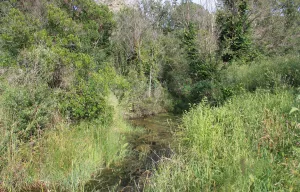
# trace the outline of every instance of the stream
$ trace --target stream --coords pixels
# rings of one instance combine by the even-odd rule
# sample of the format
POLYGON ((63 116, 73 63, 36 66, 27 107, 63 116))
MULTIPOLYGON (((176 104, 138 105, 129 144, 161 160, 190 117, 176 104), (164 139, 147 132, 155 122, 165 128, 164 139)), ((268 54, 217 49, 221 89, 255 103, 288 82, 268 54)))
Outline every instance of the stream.
POLYGON ((140 127, 144 130, 135 134, 127 136, 131 151, 129 155, 122 161, 100 171, 95 178, 94 178, 85 185, 85 191, 110 191, 133 192, 138 192, 143 191, 144 187, 149 183, 152 176, 160 161, 164 158, 170 158, 172 154, 171 144, 172 142, 172 133, 178 125, 178 120, 179 118, 171 114, 164 113, 154 116, 129 120, 130 124, 135 127, 140 127))

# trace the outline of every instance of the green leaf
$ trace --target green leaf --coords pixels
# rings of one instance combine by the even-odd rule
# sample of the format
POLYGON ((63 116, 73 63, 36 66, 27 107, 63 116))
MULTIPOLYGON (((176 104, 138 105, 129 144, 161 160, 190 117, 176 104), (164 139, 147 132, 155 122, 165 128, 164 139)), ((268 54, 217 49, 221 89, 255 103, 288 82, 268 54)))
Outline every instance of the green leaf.
POLYGON ((297 111, 299 111, 299 109, 295 107, 293 107, 290 112, 289 114, 291 114, 297 111))

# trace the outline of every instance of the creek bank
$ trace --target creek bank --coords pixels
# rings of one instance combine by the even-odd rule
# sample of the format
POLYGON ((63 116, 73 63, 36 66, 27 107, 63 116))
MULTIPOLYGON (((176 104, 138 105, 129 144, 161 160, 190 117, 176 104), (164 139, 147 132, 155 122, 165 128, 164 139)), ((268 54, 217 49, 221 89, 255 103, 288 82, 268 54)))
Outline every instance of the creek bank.
POLYGON ((162 159, 171 157, 173 152, 171 147, 172 141, 172 133, 178 125, 178 117, 165 113, 145 118, 132 119, 128 121, 135 127, 141 127, 145 130, 132 135, 127 135, 129 145, 131 150, 129 155, 121 162, 118 162, 106 168, 99 171, 85 186, 86 191, 143 191, 144 187, 148 184, 158 164, 162 159))
POLYGON ((124 119, 130 120, 144 118, 150 117, 152 116, 156 116, 160 114, 166 114, 167 112, 167 110, 165 108, 158 106, 154 108, 156 109, 145 108, 137 108, 131 109, 125 112, 123 112, 122 117, 123 115, 124 119))

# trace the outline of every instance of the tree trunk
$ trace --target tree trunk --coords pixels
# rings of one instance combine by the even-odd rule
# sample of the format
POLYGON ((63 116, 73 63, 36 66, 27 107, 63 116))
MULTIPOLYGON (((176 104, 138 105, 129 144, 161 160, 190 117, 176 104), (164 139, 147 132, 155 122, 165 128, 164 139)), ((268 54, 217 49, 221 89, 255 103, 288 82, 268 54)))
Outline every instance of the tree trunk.
POLYGON ((148 96, 150 99, 151 95, 151 91, 152 87, 151 89, 152 85, 152 66, 150 69, 149 81, 149 85, 148 96))

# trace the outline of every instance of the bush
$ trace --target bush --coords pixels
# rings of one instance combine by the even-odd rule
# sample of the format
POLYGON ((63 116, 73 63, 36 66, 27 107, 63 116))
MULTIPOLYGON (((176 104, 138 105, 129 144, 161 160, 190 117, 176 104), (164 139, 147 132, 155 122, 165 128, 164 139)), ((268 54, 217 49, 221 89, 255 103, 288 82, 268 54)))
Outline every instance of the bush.
POLYGON ((202 80, 204 81, 199 81, 193 84, 192 85, 188 90, 189 95, 184 99, 178 100, 178 101, 175 107, 175 112, 179 112, 179 113, 189 109, 192 104, 197 104, 204 100, 208 102, 211 106, 217 106, 223 104, 227 99, 233 95, 233 90, 230 88, 225 87, 223 84, 215 80, 202 80))
POLYGON ((41 131, 50 126, 51 117, 55 107, 55 100, 52 96, 51 92, 45 87, 42 86, 38 87, 7 87, 4 91, 2 98, 1 106, 5 112, 5 126, 7 130, 17 135, 18 138, 23 141, 28 141, 31 137, 35 137, 41 131))
POLYGON ((36 30, 37 24, 36 20, 34 20, 27 16, 17 9, 11 8, 5 17, 0 17, 0 24, 2 25, 0 31, 0 45, 4 50, 9 52, 11 55, 16 56, 19 52, 22 49, 28 47, 32 44, 33 40, 33 35, 32 35, 36 30))
POLYGON ((83 120, 101 119, 103 123, 110 123, 112 120, 113 108, 107 104, 107 101, 101 91, 97 89, 95 82, 90 82, 86 83, 81 81, 78 86, 74 87, 73 90, 63 95, 61 107, 63 113, 71 119, 76 121, 83 120))
POLYGON ((230 96, 231 96, 231 94, 227 89, 222 87, 222 85, 215 81, 211 80, 206 80, 204 81, 200 81, 194 84, 193 85, 190 95, 191 101, 194 103, 198 103, 200 102, 204 99, 208 100, 209 103, 213 105, 217 105, 218 104, 224 102, 224 100, 230 96))

